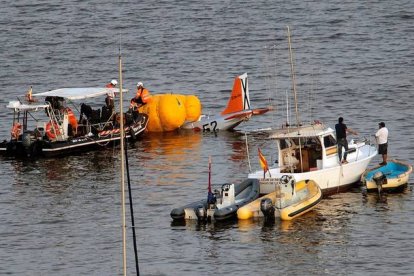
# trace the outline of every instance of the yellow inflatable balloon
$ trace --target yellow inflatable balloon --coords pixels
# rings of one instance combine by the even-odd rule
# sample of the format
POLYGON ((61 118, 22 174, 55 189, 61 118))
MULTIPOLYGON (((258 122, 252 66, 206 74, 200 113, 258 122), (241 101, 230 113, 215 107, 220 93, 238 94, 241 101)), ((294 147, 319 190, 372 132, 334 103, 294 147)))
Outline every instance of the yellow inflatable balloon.
POLYGON ((139 112, 147 114, 149 118, 147 129, 148 132, 163 132, 175 130, 182 126, 187 121, 197 121, 201 113, 201 105, 199 100, 196 96, 190 95, 189 96, 177 94, 160 94, 158 95, 153 95, 151 101, 145 105, 139 108, 139 112))
POLYGON ((185 103, 186 113, 186 121, 193 122, 198 120, 201 115, 201 105, 200 101, 197 96, 192 95, 188 95, 187 94, 185 103))

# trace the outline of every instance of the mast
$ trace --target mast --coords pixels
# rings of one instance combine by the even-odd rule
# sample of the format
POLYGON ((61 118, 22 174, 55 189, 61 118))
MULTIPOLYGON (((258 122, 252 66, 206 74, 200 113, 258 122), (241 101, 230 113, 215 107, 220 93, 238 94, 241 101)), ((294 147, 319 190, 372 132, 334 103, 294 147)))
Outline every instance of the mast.
MULTIPOLYGON (((290 29, 288 25, 287 28, 288 38, 289 52, 291 69, 291 73, 292 85, 294 96, 295 106, 296 118, 296 122, 298 129, 298 133, 299 135, 300 117, 299 119, 298 105, 297 98, 296 85, 294 68, 293 61, 293 57, 291 45, 291 38, 290 29)), ((301 172, 303 172, 303 163, 302 156, 301 141, 301 137, 298 137, 299 143, 300 160, 301 168, 301 172)))
POLYGON ((295 74, 294 70, 293 57, 291 45, 291 37, 290 30, 289 26, 287 26, 288 40, 289 49, 289 53, 291 69, 292 88, 293 89, 295 105, 296 119, 297 127, 301 126, 300 125, 300 121, 298 109, 297 96, 296 87, 295 74))
POLYGON ((122 79, 122 63, 121 54, 119 50, 119 81, 120 87, 119 85, 120 99, 120 129, 121 161, 121 202, 122 216, 121 214, 122 220, 122 233, 123 255, 123 275, 125 276, 127 275, 126 250, 126 217, 125 212, 126 214, 125 207, 125 171, 124 148, 124 127, 123 104, 123 97, 122 86, 123 88, 122 79))
POLYGON ((286 99, 286 126, 288 127, 290 126, 289 111, 289 99, 287 90, 285 91, 286 99))

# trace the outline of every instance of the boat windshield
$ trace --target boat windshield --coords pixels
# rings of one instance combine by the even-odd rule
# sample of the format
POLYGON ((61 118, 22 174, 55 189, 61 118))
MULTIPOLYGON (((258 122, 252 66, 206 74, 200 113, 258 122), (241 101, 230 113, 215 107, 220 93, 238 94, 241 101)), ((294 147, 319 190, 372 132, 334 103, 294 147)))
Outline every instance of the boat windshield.
POLYGON ((292 148, 290 147, 295 146, 299 147, 299 145, 302 147, 310 148, 314 148, 322 146, 321 145, 320 140, 316 137, 305 137, 303 138, 294 138, 284 139, 280 139, 280 149, 282 150, 288 148, 292 148))
POLYGON ((325 148, 328 148, 336 145, 337 144, 336 140, 332 135, 328 135, 328 136, 323 137, 324 143, 325 148))

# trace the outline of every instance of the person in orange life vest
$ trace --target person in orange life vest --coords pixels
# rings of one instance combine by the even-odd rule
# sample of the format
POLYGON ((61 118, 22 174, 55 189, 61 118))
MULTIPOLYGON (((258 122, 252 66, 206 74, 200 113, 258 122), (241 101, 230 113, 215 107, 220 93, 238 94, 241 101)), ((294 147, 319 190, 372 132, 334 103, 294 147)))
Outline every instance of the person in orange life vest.
POLYGON ((145 88, 144 87, 142 82, 138 82, 137 85, 137 89, 135 97, 132 99, 131 100, 131 106, 129 106, 133 109, 136 109, 143 105, 147 104, 150 101, 151 97, 151 96, 148 90, 145 88))

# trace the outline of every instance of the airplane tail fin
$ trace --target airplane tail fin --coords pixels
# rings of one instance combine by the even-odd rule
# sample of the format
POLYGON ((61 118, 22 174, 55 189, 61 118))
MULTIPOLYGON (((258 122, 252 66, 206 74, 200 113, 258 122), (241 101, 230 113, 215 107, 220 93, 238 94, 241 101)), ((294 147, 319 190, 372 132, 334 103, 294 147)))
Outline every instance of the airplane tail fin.
POLYGON ((249 110, 250 108, 250 104, 248 84, 247 73, 244 73, 244 74, 236 77, 234 81, 233 87, 230 98, 226 107, 221 113, 221 115, 224 115, 245 110, 249 110))

